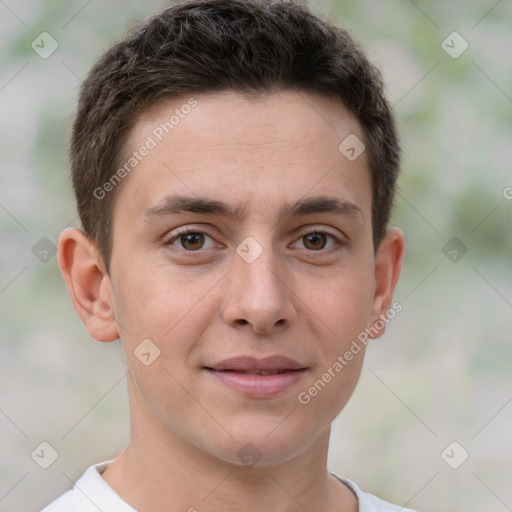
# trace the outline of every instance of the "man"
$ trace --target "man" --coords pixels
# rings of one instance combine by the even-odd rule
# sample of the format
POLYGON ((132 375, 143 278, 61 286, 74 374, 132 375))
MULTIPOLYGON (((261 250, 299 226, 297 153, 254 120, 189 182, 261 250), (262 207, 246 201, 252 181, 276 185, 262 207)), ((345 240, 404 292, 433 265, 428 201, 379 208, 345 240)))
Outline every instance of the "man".
POLYGON ((58 259, 74 305, 91 336, 104 343, 120 339, 127 361, 132 436, 127 447, 116 459, 90 467, 72 490, 47 507, 44 512, 101 510, 106 511, 311 511, 334 512, 406 511, 361 491, 356 484, 326 470, 331 422, 346 405, 358 381, 367 341, 383 334, 404 253, 403 233, 387 228, 399 166, 399 148, 392 113, 383 95, 380 75, 346 31, 318 18, 300 3, 284 1, 194 0, 169 7, 105 53, 91 71, 82 88, 71 144, 72 177, 83 230, 69 228, 60 235, 58 259))

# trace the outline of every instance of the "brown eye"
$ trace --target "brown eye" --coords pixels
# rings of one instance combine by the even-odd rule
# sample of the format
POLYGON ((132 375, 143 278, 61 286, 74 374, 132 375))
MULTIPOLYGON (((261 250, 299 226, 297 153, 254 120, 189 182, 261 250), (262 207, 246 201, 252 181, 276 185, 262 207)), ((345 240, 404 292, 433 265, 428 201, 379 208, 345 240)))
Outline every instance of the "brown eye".
POLYGON ((324 248, 326 244, 326 233, 321 233, 313 232, 302 237, 305 247, 309 249, 315 250, 319 250, 324 248))
POLYGON ((346 244, 344 242, 334 235, 326 231, 320 230, 313 230, 315 231, 308 232, 299 238, 293 245, 310 253, 316 252, 320 255, 324 255, 340 249, 346 244))
POLYGON ((190 250, 194 250, 201 249, 204 244, 204 234, 202 233, 191 232, 181 235, 179 239, 181 244, 184 249, 190 250))
POLYGON ((164 245, 179 250, 187 252, 203 252, 208 249, 215 247, 215 240, 209 235, 201 231, 197 231, 192 228, 186 228, 177 232, 170 238, 164 241, 164 245))

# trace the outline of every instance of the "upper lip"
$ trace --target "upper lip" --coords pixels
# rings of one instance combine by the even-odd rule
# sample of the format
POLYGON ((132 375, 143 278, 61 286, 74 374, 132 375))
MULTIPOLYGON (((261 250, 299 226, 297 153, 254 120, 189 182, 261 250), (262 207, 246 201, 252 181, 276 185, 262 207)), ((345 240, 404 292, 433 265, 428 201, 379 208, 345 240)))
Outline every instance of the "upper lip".
POLYGON ((282 355, 275 355, 262 358, 258 358, 250 356, 239 356, 225 359, 214 364, 206 366, 206 368, 220 371, 224 370, 241 371, 249 373, 262 371, 267 372, 282 370, 296 370, 305 369, 305 366, 290 358, 282 355))

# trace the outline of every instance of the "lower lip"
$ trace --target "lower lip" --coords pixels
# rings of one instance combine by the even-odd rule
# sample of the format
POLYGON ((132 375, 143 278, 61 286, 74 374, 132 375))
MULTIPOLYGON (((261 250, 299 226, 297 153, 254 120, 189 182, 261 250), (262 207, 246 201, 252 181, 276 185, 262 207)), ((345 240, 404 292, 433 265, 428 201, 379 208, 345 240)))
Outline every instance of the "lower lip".
POLYGON ((302 369, 273 375, 267 375, 240 373, 225 371, 206 370, 214 377, 219 380, 224 384, 248 396, 255 398, 263 398, 276 396, 298 383, 303 376, 306 370, 302 369))

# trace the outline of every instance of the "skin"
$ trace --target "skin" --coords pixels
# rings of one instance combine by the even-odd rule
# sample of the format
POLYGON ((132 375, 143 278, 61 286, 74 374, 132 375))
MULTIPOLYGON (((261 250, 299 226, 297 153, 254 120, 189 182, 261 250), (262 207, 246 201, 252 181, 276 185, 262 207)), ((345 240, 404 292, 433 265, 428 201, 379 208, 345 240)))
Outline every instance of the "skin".
MULTIPOLYGON (((350 133, 364 140, 360 125, 338 100, 290 90, 254 98, 232 92, 196 96, 198 105, 149 153, 122 183, 113 213, 113 249, 109 276, 99 253, 79 229, 67 228, 59 239, 59 263, 75 307, 91 336, 106 343, 121 338, 129 371, 127 378, 131 411, 131 435, 128 447, 103 474, 103 478, 121 497, 140 512, 179 510, 217 511, 224 510, 278 511, 314 510, 356 512, 358 503, 351 491, 326 470, 331 423, 349 400, 359 378, 365 347, 306 406, 298 402, 297 394, 308 389, 350 346, 359 333, 376 322, 389 309, 403 259, 404 243, 402 231, 390 228, 375 254, 372 241, 370 176, 365 153, 351 163, 337 148, 350 133), (280 394, 266 398, 243 395, 215 379, 203 367, 231 356, 246 355, 261 357, 277 354, 289 356, 308 368, 298 383, 280 394), (172 194, 207 197, 246 207, 242 218, 190 212, 167 215, 143 215, 172 194), (281 217, 277 214, 284 203, 317 196, 333 197, 357 206, 360 214, 315 212, 306 215, 281 217), (134 350, 147 337, 159 348, 161 354, 147 367, 134 356, 134 350), (235 250, 248 235, 257 241, 263 252, 249 264, 235 250), (251 468, 243 463, 236 453, 249 442, 262 456, 251 468), (183 225, 206 235, 190 245, 186 236, 169 241, 183 225), (325 234, 316 245, 306 236, 316 230, 326 230, 344 244, 325 234)), ((131 135, 130 150, 139 148, 150 133, 188 99, 184 98, 156 105, 141 116, 131 135)))

